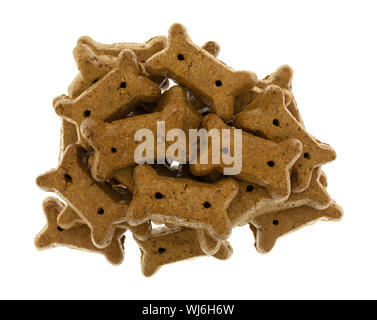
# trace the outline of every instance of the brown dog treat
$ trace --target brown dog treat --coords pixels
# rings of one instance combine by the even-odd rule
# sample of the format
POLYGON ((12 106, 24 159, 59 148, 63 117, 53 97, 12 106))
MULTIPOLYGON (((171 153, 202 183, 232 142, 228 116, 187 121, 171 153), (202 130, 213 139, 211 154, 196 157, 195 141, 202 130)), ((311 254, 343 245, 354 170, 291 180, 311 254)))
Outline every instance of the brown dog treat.
MULTIPOLYGON (((147 241, 140 241, 136 239, 141 251, 141 266, 143 275, 148 277, 153 275, 160 267, 164 265, 205 255, 201 249, 197 240, 195 230, 191 229, 181 228, 167 229, 169 228, 161 228, 153 230, 152 235, 147 241)), ((214 257, 221 260, 226 260, 232 255, 232 249, 229 243, 225 242, 214 257)))
POLYGON ((232 227, 245 225, 250 221, 251 217, 255 217, 267 213, 277 211, 294 207, 306 205, 318 209, 324 209, 330 205, 331 199, 325 188, 324 179, 324 175, 320 168, 315 168, 309 188, 303 192, 298 194, 292 193, 287 200, 282 201, 278 199, 272 199, 265 188, 243 181, 239 181, 239 192, 228 208, 228 216, 232 227))
MULTIPOLYGON (((163 111, 123 119, 111 123, 97 122, 91 119, 87 119, 82 123, 81 130, 83 135, 95 151, 92 174, 95 179, 101 181, 109 179, 113 173, 122 168, 135 165, 135 149, 144 142, 140 141, 135 141, 135 134, 140 128, 152 130, 154 143, 154 151, 151 159, 145 159, 149 162, 156 160, 161 160, 157 152, 157 121, 165 121, 165 131, 167 132, 171 129, 175 129, 179 128, 183 130, 194 127, 198 127, 200 122, 200 115, 188 105, 184 90, 178 86, 170 89, 164 93, 159 109, 163 111)), ((166 141, 165 146, 165 150, 175 142, 166 141)))
POLYGON ((220 45, 214 41, 207 41, 202 47, 202 48, 214 57, 216 58, 218 55, 220 51, 220 45))
POLYGON ((79 127, 84 119, 95 119, 100 121, 109 120, 128 114, 135 105, 141 101, 155 101, 159 99, 161 94, 160 89, 156 84, 147 78, 141 75, 137 63, 135 54, 129 50, 123 50, 118 58, 118 66, 81 95, 74 99, 70 99, 64 98, 55 100, 54 108, 57 114, 74 123, 79 127))
POLYGON ((327 208, 331 203, 331 198, 326 189, 320 182, 321 174, 320 168, 315 168, 308 188, 304 191, 300 193, 291 193, 290 197, 286 200, 281 202, 276 202, 268 206, 259 209, 253 216, 258 216, 267 213, 279 211, 295 207, 308 206, 320 210, 327 208))
POLYGON ((91 238, 91 233, 89 228, 84 224, 78 227, 69 229, 67 230, 60 227, 57 223, 57 216, 63 211, 65 206, 58 199, 52 197, 46 198, 43 203, 43 208, 46 216, 47 224, 39 234, 35 237, 35 244, 38 249, 43 249, 55 247, 56 245, 65 246, 71 248, 100 253, 104 255, 110 263, 116 265, 122 263, 124 256, 123 247, 121 241, 124 231, 119 229, 115 232, 114 237, 108 247, 100 249, 93 245, 91 238))
POLYGON ((82 94, 86 90, 94 84, 100 80, 107 74, 117 66, 117 57, 113 56, 101 55, 97 55, 88 45, 78 44, 73 51, 73 55, 77 65, 79 72, 71 83, 68 88, 68 93, 70 97, 75 98, 82 94))
MULTIPOLYGON (((83 220, 75 213, 73 209, 66 206, 59 214, 57 218, 57 223, 61 228, 65 229, 69 229, 85 224, 84 220, 83 220)), ((132 235, 140 240, 145 240, 149 238, 152 229, 151 224, 148 220, 147 222, 137 226, 131 226, 125 222, 119 224, 115 224, 114 227, 125 230, 129 230, 134 234, 132 235)))
MULTIPOLYGON (((302 146, 300 142, 296 139, 288 139, 279 143, 279 144, 253 135, 244 131, 242 133, 242 165, 241 172, 235 176, 240 179, 261 185, 266 187, 269 193, 275 198, 287 198, 290 193, 290 177, 289 170, 301 154, 302 146)), ((207 149, 207 153, 208 164, 204 164, 200 163, 200 156, 197 164, 191 164, 190 169, 192 173, 197 176, 207 175, 214 171, 221 171, 225 168, 233 166, 233 164, 227 164, 223 161, 224 156, 222 151, 229 146, 218 148, 221 150, 213 150, 210 142, 207 149), (211 158, 212 152, 220 153, 220 164, 213 164, 211 158)), ((218 129, 220 132, 220 141, 222 141, 222 129, 230 129, 230 147, 227 153, 234 155, 234 128, 226 125, 219 117, 213 114, 209 114, 202 119, 202 127, 208 131, 212 129, 218 129)), ((212 141, 211 136, 207 141, 212 141)))
MULTIPOLYGON (((93 84, 100 80, 103 77, 110 71, 116 67, 117 63, 117 58, 121 51, 125 49, 128 49, 133 51, 138 59, 141 69, 144 69, 144 62, 151 56, 164 48, 166 44, 166 37, 162 36, 156 37, 149 40, 145 43, 130 43, 108 44, 102 44, 93 40, 89 36, 84 36, 78 39, 77 45, 73 52, 76 63, 80 72, 71 84, 68 90, 69 95, 74 98, 78 96, 93 84)), ((163 88, 168 82, 165 77, 153 77, 152 80, 158 83, 163 88)))
POLYGON ((93 179, 90 172, 82 162, 82 150, 79 145, 73 144, 67 148, 57 169, 54 169, 42 175, 37 178, 37 185, 46 191, 55 192, 67 202, 67 203, 91 229, 93 243, 100 248, 106 247, 110 244, 114 229, 113 224, 124 222, 127 208, 126 204, 120 204, 115 201, 113 196, 107 191, 96 183, 93 179))
MULTIPOLYGON (((132 199, 132 191, 114 177, 112 177, 106 181, 102 182, 98 182, 98 185, 105 188, 105 189, 109 189, 109 187, 116 192, 111 194, 112 195, 115 201, 119 202, 120 204, 124 203, 129 204, 132 199)), ((94 161, 94 151, 92 152, 93 151, 87 153, 87 158, 86 165, 91 172, 93 170, 92 169, 94 161)), ((133 180, 128 182, 130 183, 134 184, 133 180)), ((127 183, 127 180, 123 182, 127 183)))
MULTIPOLYGON (((297 104, 294 97, 292 93, 292 87, 293 71, 291 67, 287 65, 282 65, 284 66, 279 67, 276 71, 271 74, 258 82, 257 87, 261 88, 263 92, 268 86, 272 85, 276 85, 281 88, 284 95, 285 104, 287 109, 298 122, 304 126, 302 118, 298 109, 297 104)), ((262 92, 260 95, 264 94, 262 92)))
POLYGON ((309 188, 303 192, 297 194, 291 193, 288 199, 283 201, 276 199, 272 199, 265 188, 243 181, 239 181, 239 192, 228 208, 228 216, 232 227, 245 225, 249 222, 251 218, 267 213, 304 205, 310 206, 320 210, 320 209, 324 209, 330 205, 331 199, 325 188, 326 188, 326 179, 324 174, 319 168, 315 168, 309 188))
POLYGON ((278 238, 288 233, 296 230, 302 227, 313 223, 319 220, 330 220, 336 221, 341 219, 343 215, 343 209, 334 202, 332 204, 327 208, 323 210, 317 210, 317 209, 305 206, 288 209, 269 213, 253 218, 251 223, 256 229, 256 242, 255 246, 260 253, 266 253, 270 251, 278 238))
POLYGON ((167 48, 159 52, 148 59, 145 65, 146 69, 150 74, 154 74, 167 76, 187 88, 212 108, 212 110, 227 121, 233 116, 233 111, 234 97, 242 93, 251 89, 255 86, 257 79, 254 73, 243 71, 234 71, 223 63, 214 57, 204 49, 194 44, 189 37, 184 26, 178 24, 174 24, 170 27, 167 48))
POLYGON ((213 184, 205 184, 191 179, 183 178, 172 178, 159 176, 152 168, 147 165, 140 165, 134 169, 134 178, 136 185, 136 190, 132 201, 127 212, 127 221, 132 225, 137 225, 147 220, 151 220, 160 223, 169 223, 187 227, 206 230, 215 237, 222 240, 226 238, 230 235, 231 230, 226 210, 230 203, 236 195, 238 191, 238 183, 232 179, 225 179, 213 184))
MULTIPOLYGON (((190 104, 194 109, 199 111, 205 108, 209 110, 210 112, 210 108, 202 101, 198 98, 193 95, 189 90, 187 90, 187 94, 188 100, 190 104)), ((218 55, 220 51, 220 45, 214 41, 210 41, 205 43, 202 47, 202 48, 214 57, 216 58, 218 55)))
POLYGON ((199 128, 202 118, 202 117, 192 105, 188 103, 185 89, 182 87, 177 85, 170 88, 169 90, 165 91, 160 101, 156 111, 161 111, 167 106, 173 103, 182 105, 182 109, 185 111, 184 120, 184 129, 187 134, 189 129, 195 129, 199 128))
POLYGON ((303 151, 302 155, 294 165, 292 175, 292 192, 303 192, 309 185, 314 168, 330 162, 336 158, 336 153, 330 146, 318 143, 315 138, 308 134, 302 126, 297 122, 286 108, 284 104, 284 96, 280 88, 276 86, 270 86, 265 91, 262 97, 258 103, 258 108, 251 110, 245 110, 235 116, 234 124, 242 129, 260 132, 269 139, 278 142, 291 138, 295 138, 301 141, 303 145, 303 151))
POLYGON ((291 89, 292 85, 293 71, 291 67, 287 65, 283 65, 274 72, 263 79, 258 81, 256 86, 264 91, 269 86, 273 85, 277 86, 281 88, 284 95, 286 105, 289 105, 292 99, 292 94, 291 89))
POLYGON ((304 124, 296 103, 295 99, 292 92, 292 87, 293 71, 291 67, 287 65, 283 65, 274 72, 263 79, 258 81, 255 88, 240 95, 236 97, 234 109, 236 114, 240 112, 246 107, 249 111, 254 107, 258 99, 263 95, 264 89, 271 85, 275 85, 279 86, 282 90, 284 95, 286 108, 299 123, 304 127, 304 124))
POLYGON ((136 55, 140 62, 144 63, 150 57, 156 53, 164 49, 167 41, 165 36, 157 36, 150 39, 144 43, 121 43, 107 44, 103 44, 92 39, 88 36, 83 36, 78 39, 77 45, 86 45, 90 47, 96 54, 101 55, 106 55, 116 57, 124 50, 127 49, 132 50, 136 55))

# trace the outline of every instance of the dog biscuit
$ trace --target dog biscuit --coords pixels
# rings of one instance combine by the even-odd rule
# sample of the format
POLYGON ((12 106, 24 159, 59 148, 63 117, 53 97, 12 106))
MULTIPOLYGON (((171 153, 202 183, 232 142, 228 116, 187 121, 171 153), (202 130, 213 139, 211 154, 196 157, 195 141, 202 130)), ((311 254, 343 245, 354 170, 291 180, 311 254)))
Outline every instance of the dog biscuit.
MULTIPOLYGON (((74 57, 79 70, 79 73, 69 87, 68 92, 70 96, 74 98, 78 96, 93 84, 97 82, 109 72, 115 68, 117 64, 117 58, 122 50, 128 49, 134 52, 138 60, 141 69, 143 70, 145 61, 151 56, 164 48, 166 44, 166 37, 162 36, 155 37, 149 40, 145 43, 128 43, 102 44, 93 40, 89 36, 84 36, 78 39, 77 45, 73 52, 74 57)), ((163 88, 168 82, 165 77, 152 77, 151 80, 156 82, 163 88)))
POLYGON ((151 74, 155 74, 167 76, 187 88, 208 105, 215 112, 225 120, 229 121, 233 115, 233 111, 234 97, 244 92, 251 89, 255 86, 257 79, 254 73, 243 71, 234 71, 209 53, 204 49, 194 44, 189 37, 184 26, 177 24, 173 24, 169 31, 167 47, 154 55, 146 61, 145 68, 151 74))
POLYGON ((57 169, 54 169, 42 175, 37 178, 37 185, 47 191, 56 192, 80 217, 91 229, 93 243, 100 248, 106 247, 110 243, 114 229, 114 224, 124 222, 128 205, 122 204, 118 204, 114 199, 110 192, 99 186, 93 179, 90 172, 82 162, 82 150, 79 145, 73 144, 67 148, 57 169))
POLYGON ((134 169, 134 178, 136 185, 136 190, 132 201, 127 212, 127 221, 132 225, 136 225, 144 222, 147 220, 157 221, 159 223, 169 223, 192 228, 206 229, 210 234, 219 239, 226 239, 230 234, 231 230, 226 210, 232 200, 236 195, 238 191, 238 183, 232 179, 225 179, 213 184, 205 184, 191 179, 183 178, 172 178, 159 176, 152 168, 147 165, 140 165, 134 169))
POLYGON ((87 251, 100 253, 106 256, 107 260, 111 263, 116 265, 122 263, 124 255, 121 237, 124 238, 124 230, 118 229, 115 233, 112 242, 105 248, 97 248, 92 242, 90 229, 84 224, 78 227, 67 229, 61 228, 57 223, 57 217, 64 209, 64 204, 55 198, 49 196, 43 203, 43 208, 46 216, 47 224, 41 232, 35 237, 35 244, 38 249, 52 248, 58 245, 87 251))
MULTIPOLYGON (((290 191, 290 179, 289 170, 301 154, 302 147, 301 142, 296 139, 289 139, 282 141, 278 144, 274 142, 258 137, 243 131, 242 134, 242 167, 240 173, 236 175, 237 178, 258 184, 266 187, 270 194, 275 198, 288 198, 290 191)), ((202 128, 206 129, 208 132, 212 129, 216 129, 220 130, 220 142, 222 139, 222 130, 226 129, 230 130, 230 151, 227 146, 219 149, 223 150, 213 150, 212 143, 209 143, 208 148, 206 148, 208 164, 201 164, 198 158, 198 164, 190 164, 190 170, 196 176, 207 175, 214 171, 222 171, 225 167, 230 167, 234 164, 226 164, 223 160, 223 156, 224 148, 226 148, 228 153, 234 154, 234 128, 228 126, 217 116, 213 114, 209 114, 202 119, 202 128), (209 156, 215 152, 220 152, 220 163, 214 165, 209 156)), ((212 141, 212 136, 207 139, 212 141)))
POLYGON ((63 98, 54 100, 54 106, 56 113, 65 119, 74 123, 79 127, 84 119, 94 119, 104 121, 109 121, 127 115, 138 102, 143 101, 149 102, 158 100, 161 94, 160 89, 157 84, 140 74, 135 55, 131 50, 123 50, 118 58, 118 66, 99 81, 97 82, 81 95, 74 99, 63 98))
MULTIPOLYGON (((157 121, 165 121, 165 131, 167 132, 171 129, 178 129, 186 130, 192 127, 198 127, 200 123, 200 115, 188 105, 184 90, 179 87, 173 87, 164 93, 160 107, 161 111, 143 115, 127 118, 109 123, 99 122, 92 119, 88 119, 83 122, 81 127, 81 131, 84 137, 95 151, 92 172, 93 176, 96 180, 101 181, 109 179, 113 173, 122 168, 135 165, 135 149, 143 142, 139 141, 135 141, 135 134, 139 128, 152 130, 154 140, 154 150, 152 159, 145 159, 149 162, 156 160, 161 160, 157 152, 157 121), (116 139, 121 135, 122 139, 116 139)), ((165 141, 165 150, 174 142, 165 141)))
POLYGON ((336 221, 341 219, 343 215, 343 209, 334 202, 329 207, 323 210, 320 210, 306 206, 297 207, 269 213, 255 217, 251 222, 254 228, 254 232, 256 232, 256 243, 255 245, 257 250, 262 253, 266 253, 270 251, 278 238, 288 233, 296 230, 302 227, 313 223, 319 220, 325 220, 336 221))
MULTIPOLYGON (((75 213, 73 209, 66 205, 65 207, 59 214, 57 218, 57 225, 64 229, 69 229, 85 224, 84 220, 80 218, 80 216, 75 213)), ((118 224, 114 224, 114 227, 125 230, 130 230, 135 238, 140 240, 144 240, 148 239, 151 234, 152 226, 151 228, 151 223, 149 221, 137 226, 131 226, 126 222, 118 224)))
MULTIPOLYGON (((166 228, 154 229, 152 235, 147 241, 140 241, 136 239, 141 251, 141 265, 143 274, 148 277, 156 273, 161 266, 168 264, 201 256, 205 256, 198 243, 195 230, 184 228, 176 228, 172 229, 166 228)), ((231 256, 233 251, 230 245, 226 240, 224 242, 214 257, 221 260, 226 260, 231 256)))
POLYGON ((297 193, 305 190, 309 185, 313 169, 336 159, 336 152, 328 145, 319 142, 309 134, 305 130, 293 117, 284 105, 284 96, 280 88, 276 86, 270 86, 265 91, 261 99, 258 104, 258 108, 250 110, 245 110, 235 116, 234 124, 242 129, 260 132, 269 139, 278 142, 292 138, 298 139, 303 144, 303 153, 294 165, 292 175, 292 191, 297 193))
POLYGON ((263 79, 258 81, 256 85, 253 89, 242 94, 236 97, 234 109, 235 109, 235 113, 239 113, 245 108, 252 109, 256 104, 258 99, 262 96, 264 91, 267 87, 271 85, 275 85, 279 86, 282 90, 284 95, 286 108, 299 123, 304 127, 304 124, 296 103, 295 99, 292 92, 292 87, 293 71, 291 67, 287 65, 283 65, 274 72, 263 79))

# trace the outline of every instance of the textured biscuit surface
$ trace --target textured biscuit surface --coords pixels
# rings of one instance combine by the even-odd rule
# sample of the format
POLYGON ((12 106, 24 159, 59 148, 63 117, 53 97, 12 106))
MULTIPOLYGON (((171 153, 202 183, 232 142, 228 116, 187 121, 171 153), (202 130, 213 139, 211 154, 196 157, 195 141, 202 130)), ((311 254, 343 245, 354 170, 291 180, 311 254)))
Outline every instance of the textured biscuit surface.
MULTIPOLYGON (((147 145, 148 149, 154 149, 149 158, 147 153, 145 161, 149 163, 160 160, 161 156, 158 152, 158 134, 159 122, 163 123, 166 133, 172 129, 188 130, 189 128, 199 126, 201 116, 189 106, 183 89, 178 87, 172 87, 165 95, 159 107, 162 111, 127 118, 109 123, 100 122, 92 119, 86 119, 81 126, 81 131, 86 140, 95 151, 92 170, 92 173, 96 180, 102 181, 107 179, 118 170, 131 166, 136 165, 135 158, 135 152, 139 145, 145 145, 148 141, 135 140, 135 135, 139 129, 148 130, 148 135, 152 132, 152 143, 147 145), (178 93, 172 96, 172 92, 178 93), (119 135, 123 138, 118 139, 119 135)), ((174 141, 162 141, 161 148, 167 149, 174 141)), ((164 161, 165 154, 162 155, 164 161)))
MULTIPOLYGON (((159 100, 161 93, 160 88, 153 82, 141 74, 137 62, 135 54, 129 50, 125 50, 120 53, 117 62, 117 68, 111 71, 99 81, 97 82, 79 96, 73 99, 66 97, 57 98, 54 102, 54 107, 57 114, 65 119, 74 123, 79 127, 84 119, 109 120, 127 115, 138 102, 143 101, 147 102, 159 100)), ((82 141, 81 135, 79 140, 82 141)))
POLYGON ((73 144, 67 148, 59 165, 58 168, 41 175, 37 179, 37 185, 47 191, 53 191, 63 198, 67 203, 80 217, 90 227, 92 234, 92 239, 95 245, 99 247, 105 247, 110 243, 114 230, 113 224, 124 222, 127 209, 127 205, 117 203, 112 196, 109 190, 105 190, 94 181, 89 171, 82 162, 82 150, 79 145, 73 144))
MULTIPOLYGON (((202 256, 205 255, 201 249, 197 240, 196 233, 194 229, 178 228, 171 229, 167 228, 161 228, 153 231, 152 236, 146 241, 140 241, 136 239, 141 250, 141 261, 142 273, 146 276, 152 276, 163 265, 202 256)), ((228 259, 232 253, 232 249, 229 243, 225 241, 214 257, 221 260, 228 259)))
POLYGON ((64 246, 87 251, 100 253, 106 256, 108 261, 113 264, 119 264, 123 261, 124 255, 121 238, 125 236, 123 236, 124 231, 119 229, 115 233, 111 243, 105 248, 97 248, 92 242, 90 229, 84 224, 78 227, 66 229, 61 228, 57 223, 58 216, 64 209, 64 204, 57 199, 49 196, 43 203, 43 208, 46 216, 47 224, 39 234, 35 237, 35 244, 38 249, 43 249, 58 246, 64 246))
POLYGON ((256 83, 256 77, 254 73, 243 71, 234 71, 205 50, 194 44, 189 37, 185 28, 179 24, 175 24, 170 27, 167 47, 147 60, 145 66, 147 71, 152 74, 166 75, 186 87, 208 104, 214 112, 226 120, 230 120, 233 114, 233 105, 235 96, 254 87, 256 83))
MULTIPOLYGON (((149 40, 145 43, 127 43, 103 44, 96 41, 87 36, 84 36, 78 39, 77 45, 73 52, 74 57, 78 68, 80 72, 69 86, 68 91, 69 96, 75 98, 95 83, 101 79, 109 72, 117 67, 117 58, 122 50, 128 49, 134 52, 142 69, 146 60, 151 56, 164 48, 166 44, 166 37, 162 36, 155 37, 149 40)), ((166 78, 162 77, 151 77, 151 79, 161 85, 162 85, 166 82, 166 78)))
POLYGON ((136 191, 127 212, 127 220, 132 226, 143 222, 146 220, 152 220, 161 223, 170 223, 182 226, 201 228, 206 230, 217 238, 224 239, 228 237, 231 231, 229 221, 226 210, 232 200, 236 195, 238 191, 238 183, 232 179, 225 179, 213 184, 207 184, 184 178, 172 178, 159 176, 152 168, 147 165, 140 165, 134 169, 134 177, 136 185, 136 191))
MULTIPOLYGON (((236 176, 237 178, 251 182, 254 182, 266 187, 272 196, 285 198, 289 196, 290 190, 290 183, 289 170, 301 154, 302 146, 299 140, 293 139, 288 139, 278 144, 268 140, 253 135, 243 131, 242 134, 242 167, 240 172, 236 176)), ((226 148, 227 154, 233 155, 235 147, 234 136, 234 128, 228 126, 217 116, 212 113, 203 118, 202 127, 208 131, 212 129, 218 129, 221 136, 221 142, 224 129, 230 131, 230 148, 224 145, 216 151, 212 149, 213 144, 212 139, 207 148, 208 152, 205 158, 208 159, 208 164, 202 164, 199 159, 197 164, 191 164, 190 169, 193 174, 199 176, 208 174, 216 170, 223 170, 224 167, 230 167, 234 164, 226 164, 224 160, 224 148, 226 148), (212 158, 213 152, 221 153, 221 158, 219 163, 213 163, 212 158)), ((241 148, 238 144, 236 148, 241 148)))
POLYGON ((315 168, 334 160, 337 157, 335 151, 328 145, 319 142, 307 132, 295 119, 286 108, 284 102, 284 96, 280 88, 276 86, 270 86, 265 91, 258 104, 258 108, 250 110, 245 110, 236 115, 234 120, 234 124, 242 129, 261 132, 269 139, 276 142, 280 142, 291 138, 295 138, 302 142, 303 148, 302 154, 293 167, 292 192, 303 192, 309 185, 314 168, 315 168))
POLYGON ((251 223, 256 233, 256 243, 255 245, 258 251, 262 253, 266 253, 270 251, 278 238, 288 233, 296 230, 306 225, 313 223, 318 220, 332 220, 336 221, 342 218, 343 212, 342 208, 333 202, 328 208, 321 210, 305 206, 292 208, 273 212, 261 215, 251 220, 251 223))

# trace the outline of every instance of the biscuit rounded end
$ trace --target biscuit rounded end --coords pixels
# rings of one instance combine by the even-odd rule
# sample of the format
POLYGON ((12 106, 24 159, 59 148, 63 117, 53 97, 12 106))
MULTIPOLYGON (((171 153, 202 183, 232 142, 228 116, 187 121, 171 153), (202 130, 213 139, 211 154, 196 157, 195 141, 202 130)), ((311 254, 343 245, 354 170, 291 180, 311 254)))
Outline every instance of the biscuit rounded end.
POLYGON ((279 67, 272 75, 275 79, 275 81, 280 87, 285 88, 290 88, 292 82, 293 76, 293 69, 288 65, 283 65, 279 67))
POLYGON ((217 42, 213 41, 208 41, 201 47, 210 54, 215 57, 217 57, 220 51, 220 46, 217 42))

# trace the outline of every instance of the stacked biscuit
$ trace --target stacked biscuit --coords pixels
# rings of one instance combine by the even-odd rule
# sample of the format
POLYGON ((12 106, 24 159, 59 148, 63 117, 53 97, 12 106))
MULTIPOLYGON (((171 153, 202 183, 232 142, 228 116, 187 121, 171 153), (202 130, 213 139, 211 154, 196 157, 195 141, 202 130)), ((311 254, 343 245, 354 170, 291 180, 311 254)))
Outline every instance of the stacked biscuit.
POLYGON ((291 90, 292 72, 290 67, 284 65, 261 81, 251 72, 233 70, 218 59, 219 46, 211 41, 200 47, 193 43, 182 25, 176 23, 170 28, 168 40, 164 36, 155 37, 143 44, 135 43, 101 44, 87 37, 80 38, 73 52, 79 71, 68 90, 68 95, 56 97, 53 104, 56 112, 62 119, 61 136, 61 152, 58 167, 38 177, 36 182, 42 189, 56 193, 65 203, 53 197, 46 198, 43 205, 48 225, 36 236, 36 247, 44 248, 60 245, 104 254, 111 263, 118 264, 123 261, 125 232, 129 229, 141 250, 142 273, 148 277, 164 264, 205 255, 225 260, 231 256, 232 248, 227 240, 234 227, 249 225, 256 239, 255 246, 260 253, 270 252, 278 237, 318 220, 339 220, 343 210, 334 202, 326 191, 327 179, 321 167, 336 158, 334 150, 328 145, 319 141, 306 131, 291 90), (210 135, 204 149, 202 139, 195 140, 196 162, 188 150, 175 158, 175 140, 158 134, 162 122, 166 133, 171 130, 182 133, 185 143, 193 130, 204 129, 208 132, 218 132, 218 136, 210 135), (152 137, 139 160, 135 155, 139 149, 146 146, 148 135, 140 136, 140 129, 148 130, 152 137), (234 172, 228 158, 242 155, 241 166, 234 172), (178 85, 169 86, 169 79, 178 85))

